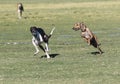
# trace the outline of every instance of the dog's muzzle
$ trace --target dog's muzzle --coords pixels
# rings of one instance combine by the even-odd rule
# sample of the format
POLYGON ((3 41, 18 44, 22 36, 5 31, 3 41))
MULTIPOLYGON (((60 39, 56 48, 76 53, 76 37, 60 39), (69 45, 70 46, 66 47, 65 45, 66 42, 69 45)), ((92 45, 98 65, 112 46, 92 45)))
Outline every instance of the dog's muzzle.
POLYGON ((80 29, 77 28, 73 28, 75 27, 71 28, 76 31, 80 29))

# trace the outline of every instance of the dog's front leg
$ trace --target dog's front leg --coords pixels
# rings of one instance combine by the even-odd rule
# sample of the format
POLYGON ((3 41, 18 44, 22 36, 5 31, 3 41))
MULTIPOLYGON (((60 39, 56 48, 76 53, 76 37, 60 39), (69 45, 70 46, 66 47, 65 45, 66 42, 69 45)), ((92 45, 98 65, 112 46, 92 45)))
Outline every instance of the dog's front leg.
POLYGON ((92 40, 88 38, 87 41, 88 45, 92 45, 91 44, 90 40, 92 40))
POLYGON ((84 38, 83 39, 88 43, 86 44, 90 45, 90 39, 84 38))
POLYGON ((39 51, 39 50, 37 46, 38 43, 36 43, 36 40, 33 36, 32 41, 32 43, 34 46, 36 50, 37 51, 33 54, 35 55, 40 52, 39 51))

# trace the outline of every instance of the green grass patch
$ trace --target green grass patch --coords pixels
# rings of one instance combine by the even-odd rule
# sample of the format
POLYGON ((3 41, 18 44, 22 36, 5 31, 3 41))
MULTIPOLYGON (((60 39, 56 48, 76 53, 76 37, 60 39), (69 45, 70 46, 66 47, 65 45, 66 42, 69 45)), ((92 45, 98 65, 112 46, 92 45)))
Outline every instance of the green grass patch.
POLYGON ((0 58, 0 84, 119 84, 120 82, 120 61, 119 63, 120 57, 120 37, 119 39, 120 33, 120 27, 119 23, 120 13, 120 1, 118 0, 60 0, 20 0, 0 0, 0 58), (35 26, 44 28, 44 29, 48 35, 52 28, 52 24, 55 24, 56 28, 55 32, 54 32, 49 44, 50 50, 50 54, 56 57, 49 59, 42 57, 45 55, 41 49, 40 52, 37 56, 32 56, 35 50, 31 42, 32 35, 29 30, 30 26, 35 26), (101 46, 104 52, 102 55, 97 54, 97 55, 91 54, 98 50, 86 44, 80 36, 80 31, 73 31, 72 29, 74 22, 83 22, 95 33, 99 41, 102 45, 101 46), (23 18, 19 20, 17 17, 16 4, 18 2, 23 2, 24 7, 25 11, 23 13, 23 18))

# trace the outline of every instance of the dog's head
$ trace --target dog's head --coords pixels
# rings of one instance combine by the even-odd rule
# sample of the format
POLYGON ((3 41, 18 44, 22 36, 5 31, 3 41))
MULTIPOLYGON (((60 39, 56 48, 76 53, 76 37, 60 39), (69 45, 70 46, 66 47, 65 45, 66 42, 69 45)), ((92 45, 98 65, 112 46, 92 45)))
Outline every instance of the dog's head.
POLYGON ((35 35, 36 37, 37 31, 37 27, 33 26, 34 27, 30 27, 30 31, 34 37, 35 35))
POLYGON ((81 22, 76 22, 78 23, 75 23, 72 29, 76 31, 78 30, 85 31, 83 30, 87 27, 86 26, 83 22, 79 23, 81 22))

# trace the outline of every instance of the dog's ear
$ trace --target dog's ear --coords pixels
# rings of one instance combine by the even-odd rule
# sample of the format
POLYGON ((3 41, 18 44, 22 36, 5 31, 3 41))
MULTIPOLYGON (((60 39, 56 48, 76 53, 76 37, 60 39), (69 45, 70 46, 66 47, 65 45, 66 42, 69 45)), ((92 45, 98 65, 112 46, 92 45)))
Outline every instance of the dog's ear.
POLYGON ((75 26, 79 26, 80 24, 81 23, 77 22, 73 25, 75 26))
POLYGON ((81 28, 87 28, 87 26, 83 23, 85 22, 81 22, 80 25, 81 28))

